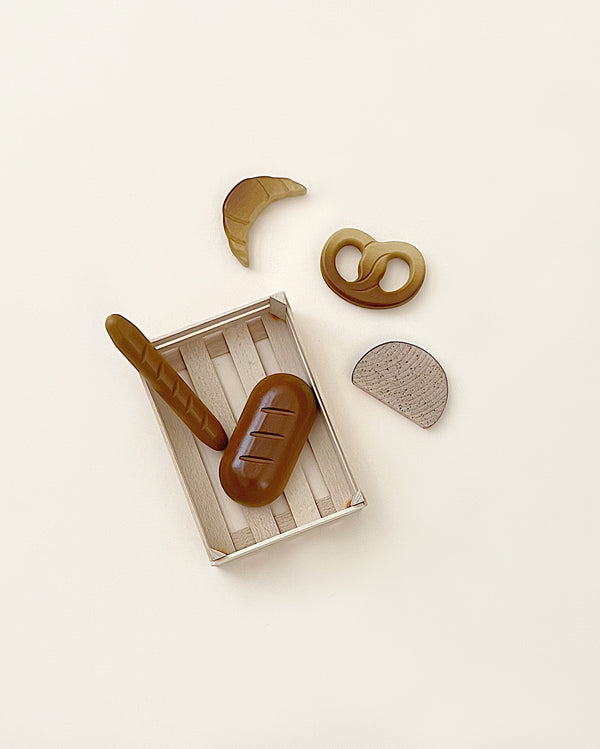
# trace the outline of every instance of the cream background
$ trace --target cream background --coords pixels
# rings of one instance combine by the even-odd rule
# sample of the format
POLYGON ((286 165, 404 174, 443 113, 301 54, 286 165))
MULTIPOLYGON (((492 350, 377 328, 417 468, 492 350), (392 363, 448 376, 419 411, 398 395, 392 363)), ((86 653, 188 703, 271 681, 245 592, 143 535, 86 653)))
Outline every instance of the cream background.
POLYGON ((1 97, 0 139, 3 354, 0 549, 0 745, 4 747, 154 747, 379 749, 598 748, 600 563, 598 485, 599 345, 599 5, 595 2, 273 2, 80 2, 2 2, 0 15, 1 97), (155 336, 187 325, 284 288, 345 449, 370 505, 365 511, 219 569, 211 569, 143 389, 103 332, 103 317, 118 310, 155 336), (426 256, 429 277, 417 298, 400 309, 370 313, 333 296, 320 277, 317 258, 327 236, 344 225, 415 244, 426 256), (422 431, 350 385, 350 369, 367 348, 391 338, 415 342, 445 365, 451 388, 448 410, 431 432, 422 431), (235 181, 259 173, 289 176, 308 185, 308 196, 273 205, 253 229, 250 271, 229 254, 220 225, 220 202, 235 181))

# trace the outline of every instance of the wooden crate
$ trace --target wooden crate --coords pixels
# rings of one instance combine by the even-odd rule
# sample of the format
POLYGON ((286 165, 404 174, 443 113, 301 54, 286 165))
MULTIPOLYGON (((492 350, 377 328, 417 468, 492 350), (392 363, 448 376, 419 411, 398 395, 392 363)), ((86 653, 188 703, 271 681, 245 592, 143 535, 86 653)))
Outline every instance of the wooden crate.
POLYGON ((297 465, 281 497, 267 507, 247 508, 233 502, 224 492, 219 481, 218 470, 221 454, 200 443, 156 393, 143 382, 156 412, 212 564, 218 565, 337 518, 342 517, 365 507, 365 500, 349 469, 298 339, 287 298, 283 292, 169 335, 154 339, 153 343, 215 414, 230 437, 246 398, 256 383, 266 375, 281 371, 293 373, 308 382, 314 390, 319 407, 318 415, 297 465))

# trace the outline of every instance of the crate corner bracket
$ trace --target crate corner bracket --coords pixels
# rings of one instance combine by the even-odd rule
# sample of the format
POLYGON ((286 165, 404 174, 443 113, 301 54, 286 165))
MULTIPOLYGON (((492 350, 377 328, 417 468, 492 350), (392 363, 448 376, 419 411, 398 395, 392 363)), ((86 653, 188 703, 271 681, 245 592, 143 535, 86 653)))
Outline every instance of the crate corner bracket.
POLYGON ((270 310, 270 314, 280 319, 285 321, 287 317, 288 301, 284 291, 273 294, 269 298, 270 310))
POLYGON ((365 503, 365 500, 361 490, 357 490, 350 503, 351 508, 352 507, 366 504, 365 503))

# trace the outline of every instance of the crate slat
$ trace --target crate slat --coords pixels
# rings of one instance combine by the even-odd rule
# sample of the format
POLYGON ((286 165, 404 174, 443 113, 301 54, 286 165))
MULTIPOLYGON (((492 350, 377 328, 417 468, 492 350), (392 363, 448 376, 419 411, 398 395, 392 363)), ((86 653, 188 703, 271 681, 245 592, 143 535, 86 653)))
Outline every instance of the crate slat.
POLYGON ((244 389, 248 395, 257 383, 266 376, 264 370, 246 323, 242 322, 226 328, 223 333, 244 389))
POLYGON ((326 497, 317 501, 317 504, 321 517, 326 517, 336 512, 336 509, 330 497, 326 497))
POLYGON ((300 526, 318 519, 320 515, 313 495, 301 465, 297 464, 291 474, 285 487, 284 492, 297 525, 300 526))
MULTIPOLYGON (((308 439, 325 482, 329 490, 331 499, 336 511, 345 509, 352 493, 340 463, 336 448, 331 438, 323 415, 319 412, 308 439)), ((268 314, 263 314, 262 319, 276 358, 282 370, 292 373, 308 382, 307 374, 301 360, 295 343, 285 322, 268 314)))
POLYGON ((224 519, 208 475, 199 454, 193 434, 157 393, 151 390, 150 394, 164 424, 172 450, 176 456, 178 467, 187 489, 188 496, 193 506, 194 513, 199 525, 203 529, 207 545, 216 550, 228 554, 236 550, 231 536, 224 519))
POLYGON ((297 527, 293 517, 290 511, 286 511, 278 514, 275 512, 274 517, 276 522, 281 533, 284 533, 297 527))
POLYGON ((197 337, 181 343, 180 350, 188 373, 198 395, 206 404, 219 420, 229 439, 235 427, 236 422, 213 363, 206 346, 201 338, 197 337))
MULTIPOLYGON (((229 352, 225 339, 222 333, 217 331, 201 337, 205 344, 211 360, 229 352)), ((186 366, 182 357, 180 350, 180 345, 176 344, 162 349, 161 352, 165 359, 179 372, 185 370, 186 366)), ((267 334, 261 318, 253 318, 247 323, 250 334, 254 342, 258 342, 267 338, 267 334)))
MULTIPOLYGON (((202 339, 198 337, 182 343, 180 349, 190 377, 199 396, 213 412, 223 426, 229 438, 235 427, 236 421, 208 351, 202 339)), ((264 540, 278 534, 279 530, 272 513, 269 507, 253 508, 242 506, 243 511, 252 533, 256 541, 264 540)))
MULTIPOLYGON (((260 380, 265 377, 265 372, 247 325, 242 322, 224 330, 224 335, 244 388, 248 394, 260 380)), ((284 494, 296 525, 300 526, 318 519, 320 515, 311 490, 301 466, 297 463, 285 487, 284 494)))
POLYGON ((255 545, 255 540, 254 535, 249 527, 232 532, 232 539, 236 550, 240 550, 255 545))

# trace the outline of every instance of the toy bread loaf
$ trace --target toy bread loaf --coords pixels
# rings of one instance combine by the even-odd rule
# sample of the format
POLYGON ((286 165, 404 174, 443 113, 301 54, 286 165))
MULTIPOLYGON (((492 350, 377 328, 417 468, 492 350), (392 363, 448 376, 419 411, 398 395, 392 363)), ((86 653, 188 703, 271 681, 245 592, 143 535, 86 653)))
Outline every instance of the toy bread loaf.
POLYGON ((397 341, 390 341, 379 345, 367 352, 357 363, 352 374, 352 382, 359 388, 423 428, 427 429, 437 422, 445 409, 448 397, 448 383, 446 374, 437 360, 425 350, 413 344, 397 341))
POLYGON ((221 460, 219 475, 223 488, 230 497, 241 504, 256 507, 268 504, 280 496, 293 470, 316 416, 317 404, 311 388, 301 379, 291 374, 280 373, 266 377, 257 384, 250 395, 221 460))
POLYGON ((114 344, 149 384, 181 419, 198 439, 215 450, 223 450, 227 444, 227 436, 218 420, 136 326, 125 318, 118 314, 112 314, 106 320, 106 329, 114 344))

